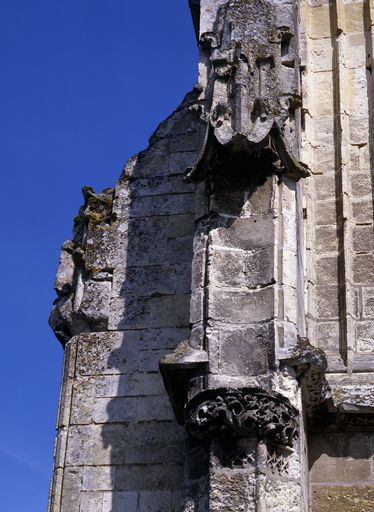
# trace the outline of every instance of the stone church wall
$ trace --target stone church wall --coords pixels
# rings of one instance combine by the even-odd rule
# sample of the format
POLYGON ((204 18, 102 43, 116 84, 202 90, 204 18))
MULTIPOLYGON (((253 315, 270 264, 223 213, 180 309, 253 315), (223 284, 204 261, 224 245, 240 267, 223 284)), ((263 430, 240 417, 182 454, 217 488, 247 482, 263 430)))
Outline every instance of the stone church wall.
POLYGON ((90 190, 84 190, 85 203, 75 221, 75 239, 64 244, 56 284, 59 297, 51 318, 62 342, 66 342, 63 382, 58 423, 54 488, 50 512, 106 512, 160 510, 167 512, 181 509, 183 428, 177 425, 159 373, 159 359, 189 335, 189 310, 191 279, 191 263, 195 206, 194 185, 184 185, 180 175, 194 152, 197 137, 187 110, 184 106, 161 125, 152 137, 150 148, 135 157, 128 162, 115 189, 96 194, 90 190))
POLYGON ((177 110, 152 134, 149 147, 128 161, 115 188, 96 193, 86 186, 83 205, 75 219, 73 238, 63 244, 56 282, 57 295, 50 322, 65 351, 53 478, 49 512, 206 512, 210 511, 305 512, 372 511, 374 498, 373 445, 374 381, 373 97, 374 7, 372 1, 312 0, 190 0, 190 5, 200 46, 199 82, 177 110))

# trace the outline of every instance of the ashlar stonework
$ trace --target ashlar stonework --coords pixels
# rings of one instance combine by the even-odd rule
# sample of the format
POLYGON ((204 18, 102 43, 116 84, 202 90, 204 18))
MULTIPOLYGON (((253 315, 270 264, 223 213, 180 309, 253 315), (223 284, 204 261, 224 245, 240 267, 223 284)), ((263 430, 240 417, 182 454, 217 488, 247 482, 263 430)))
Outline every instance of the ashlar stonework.
POLYGON ((83 190, 84 202, 75 220, 73 239, 63 244, 56 282, 57 297, 49 321, 66 351, 58 417, 54 472, 48 512, 331 512, 345 510, 368 512, 373 509, 374 391, 373 80, 374 4, 372 0, 189 0, 200 53, 198 83, 172 115, 161 124, 151 138, 149 147, 128 161, 115 187, 98 193, 87 187, 83 190))

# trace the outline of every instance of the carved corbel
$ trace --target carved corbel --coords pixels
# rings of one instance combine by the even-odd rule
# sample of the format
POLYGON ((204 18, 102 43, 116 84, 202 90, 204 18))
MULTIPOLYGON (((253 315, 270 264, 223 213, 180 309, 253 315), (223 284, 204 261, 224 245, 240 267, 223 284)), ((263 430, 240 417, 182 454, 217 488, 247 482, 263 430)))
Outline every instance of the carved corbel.
POLYGON ((222 388, 205 390, 193 397, 186 405, 186 428, 189 435, 200 440, 219 438, 230 438, 234 437, 243 438, 255 435, 260 439, 275 445, 292 447, 293 443, 298 435, 298 424, 297 420, 298 412, 290 403, 286 397, 274 392, 267 392, 258 388, 247 388, 239 389, 222 388))
MULTIPOLYGON (((265 0, 229 0, 218 9, 217 18, 212 31, 201 35, 199 45, 206 56, 208 79, 202 95, 203 105, 200 121, 203 127, 199 154, 195 165, 186 170, 185 181, 201 182, 207 175, 218 173, 230 177, 236 164, 240 159, 240 178, 260 185, 272 174, 282 174, 296 180, 310 176, 310 171, 306 165, 298 161, 291 150, 296 144, 285 139, 286 125, 297 109, 301 108, 301 99, 298 93, 298 84, 294 72, 289 70, 297 65, 295 37, 290 26, 277 26, 274 4, 265 0), (224 160, 231 162, 228 166, 223 165, 224 160)), ((295 25, 295 20, 290 18, 290 25, 295 25)))

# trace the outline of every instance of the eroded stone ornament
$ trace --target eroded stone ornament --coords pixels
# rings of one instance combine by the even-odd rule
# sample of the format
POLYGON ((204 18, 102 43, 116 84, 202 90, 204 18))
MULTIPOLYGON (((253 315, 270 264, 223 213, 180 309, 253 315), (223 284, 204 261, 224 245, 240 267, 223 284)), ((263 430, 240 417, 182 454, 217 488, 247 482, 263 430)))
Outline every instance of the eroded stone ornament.
POLYGON ((279 445, 292 446, 297 436, 297 411, 284 396, 277 393, 269 393, 257 388, 229 389, 222 388, 203 391, 197 395, 186 404, 186 427, 189 434, 193 437, 200 439, 208 439, 216 437, 248 437, 254 434, 260 438, 279 445))
POLYGON ((298 67, 295 36, 293 30, 295 13, 278 9, 268 0, 230 0, 219 8, 213 31, 201 34, 199 45, 205 56, 207 83, 199 104, 201 121, 204 125, 199 157, 195 166, 187 170, 186 181, 199 181, 210 173, 243 176, 259 184, 274 173, 284 174, 295 179, 306 177, 310 174, 306 165, 298 161, 293 155, 292 147, 295 111, 301 107, 298 78, 298 67))

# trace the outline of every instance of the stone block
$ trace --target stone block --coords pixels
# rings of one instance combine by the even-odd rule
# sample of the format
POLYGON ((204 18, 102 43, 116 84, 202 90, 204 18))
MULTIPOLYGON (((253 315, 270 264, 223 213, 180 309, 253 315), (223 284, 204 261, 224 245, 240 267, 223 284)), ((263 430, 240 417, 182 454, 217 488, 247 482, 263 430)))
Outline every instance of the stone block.
POLYGON ((356 323, 355 332, 355 348, 357 352, 362 353, 370 353, 374 351, 374 325, 372 321, 360 321, 356 323))
POLYGON ((248 216, 260 216, 268 213, 273 210, 274 206, 275 197, 274 190, 276 187, 276 181, 272 178, 268 178, 264 185, 256 188, 250 196, 245 204, 244 208, 248 216))
POLYGON ((312 502, 313 510, 317 510, 319 512, 340 512, 343 510, 348 510, 351 512, 372 512, 374 499, 374 485, 348 485, 322 486, 312 485, 312 502))
MULTIPOLYGON (((195 220, 194 214, 180 214, 178 215, 170 215, 168 219, 168 237, 172 238, 189 236, 193 237, 194 233, 194 218, 195 220)), ((177 179, 180 180, 180 178, 177 179)))
POLYGON ((182 509, 183 494, 182 491, 174 491, 173 490, 172 495, 171 512, 180 512, 182 509))
POLYGON ((357 145, 368 144, 368 128, 367 130, 368 122, 368 116, 361 116, 355 115, 351 117, 350 128, 350 143, 357 145))
POLYGON ((139 360, 139 332, 135 331, 128 331, 124 333, 118 332, 92 333, 88 335, 82 335, 78 337, 78 345, 76 369, 76 373, 80 375, 89 375, 112 374, 126 373, 138 370, 139 360))
POLYGON ((364 253, 372 251, 374 248, 374 239, 373 226, 357 226, 353 228, 353 250, 356 252, 364 253))
POLYGON ((103 330, 107 329, 108 323, 108 318, 110 314, 110 302, 112 283, 108 281, 95 281, 91 279, 85 282, 82 300, 79 306, 79 313, 93 328, 93 330, 103 330))
POLYGON ((364 173, 353 173, 351 176, 351 187, 352 195, 356 198, 361 198, 367 196, 371 197, 372 189, 372 184, 370 172, 364 173))
POLYGON ((126 391, 127 396, 139 396, 156 395, 160 395, 165 393, 163 382, 161 377, 159 373, 150 374, 148 373, 133 373, 128 376, 127 382, 126 391))
POLYGON ((116 467, 104 466, 99 466, 95 467, 84 467, 83 471, 82 490, 87 491, 94 491, 109 490, 113 489, 115 480, 116 471, 116 467))
POLYGON ((223 250, 218 247, 210 246, 210 260, 209 281, 219 287, 233 287, 254 288, 267 285, 274 282, 274 250, 273 246, 251 252, 246 252, 238 250, 223 250))
POLYGON ((177 175, 184 174, 188 168, 194 166, 197 160, 197 153, 194 151, 185 151, 183 152, 175 152, 170 154, 168 160, 168 169, 169 175, 177 175))
MULTIPOLYGON (((157 145, 151 146, 138 154, 135 166, 133 166, 132 177, 141 178, 160 176, 165 176, 169 174, 169 156, 167 150, 167 144, 161 142, 157 145)), ((124 175, 122 175, 120 179, 124 179, 124 175)))
POLYGON ((110 328, 115 329, 138 329, 151 328, 176 327, 185 327, 189 325, 189 308, 190 294, 184 294, 182 295, 171 295, 147 298, 137 297, 124 303, 123 299, 112 299, 112 317, 110 323, 110 328))
POLYGON ((353 220, 357 223, 365 223, 370 224, 373 220, 373 207, 371 198, 366 200, 352 200, 352 206, 351 204, 353 220))
POLYGON ((250 476, 244 471, 226 472, 228 471, 218 471, 211 474, 210 479, 209 509, 213 512, 220 512, 224 510, 239 512, 251 512, 255 510, 254 501, 254 484, 250 476))
POLYGON ((177 328, 169 327, 171 328, 157 329, 150 329, 142 330, 140 336, 140 346, 142 350, 151 349, 172 349, 176 347, 180 341, 184 340, 189 336, 190 330, 189 328, 177 328))
POLYGON ((360 283, 368 284, 374 282, 374 254, 364 254, 362 255, 358 255, 354 257, 353 262, 353 267, 354 283, 360 283))
POLYGON ((330 287, 324 286, 316 286, 316 306, 318 318, 326 320, 331 319, 339 319, 339 291, 337 286, 330 287))
POLYGON ((192 290, 203 287, 205 284, 206 259, 206 252, 205 248, 202 250, 194 251, 194 256, 192 264, 191 287, 192 290))
POLYGON ((153 349, 151 350, 142 350, 140 353, 140 359, 139 370, 142 372, 159 372, 159 362, 162 357, 170 351, 166 349, 153 349))
POLYGON ((315 221, 316 225, 336 225, 337 221, 337 216, 336 205, 335 201, 316 201, 315 206, 315 221))
POLYGON ((124 464, 127 462, 126 457, 126 450, 129 445, 129 429, 131 425, 136 425, 136 423, 125 424, 123 423, 112 423, 108 422, 97 426, 97 429, 93 433, 93 463, 96 465, 111 465, 109 466, 124 464))
POLYGON ((340 337, 339 322, 337 321, 333 322, 318 322, 316 328, 316 340, 315 342, 317 346, 327 352, 339 352, 340 348, 339 341, 340 343, 340 337))
POLYGON ((333 67, 333 46, 331 38, 325 38, 313 40, 310 46, 311 54, 311 67, 312 71, 316 72, 323 71, 331 71, 333 67))
POLYGON ((369 143, 358 147, 356 146, 358 150, 358 168, 363 171, 367 171, 370 167, 370 147, 369 143))
POLYGON ((301 491, 299 482, 292 481, 288 480, 287 482, 276 479, 270 479, 266 486, 267 493, 265 498, 266 508, 268 510, 276 510, 280 512, 299 512, 302 508, 301 499, 300 499, 302 491, 301 491))
POLYGON ((321 285, 323 284, 326 285, 334 284, 338 283, 338 264, 337 257, 321 257, 317 259, 316 266, 317 283, 321 285))
POLYGON ((157 265, 137 267, 128 267, 117 275, 116 279, 114 292, 119 293, 126 301, 126 297, 132 297, 135 295, 145 296, 174 294, 176 291, 176 270, 175 265, 157 265))
POLYGON ((334 143, 334 116, 329 116, 325 115, 318 118, 313 118, 311 121, 312 127, 312 131, 310 139, 310 143, 314 146, 319 146, 327 148, 333 147, 334 143))
POLYGON ((334 252, 338 250, 338 228, 335 226, 321 226, 317 227, 315 236, 316 246, 316 250, 318 254, 329 252, 334 252))
POLYGON ((100 398, 110 398, 122 396, 126 396, 127 381, 128 377, 125 375, 108 375, 106 376, 98 376, 95 381, 94 396, 100 398))
POLYGON ((82 472, 82 468, 77 468, 65 467, 63 482, 61 504, 61 512, 71 512, 75 510, 79 510, 80 496, 81 490, 82 472))
POLYGON ((209 305, 208 317, 221 322, 245 324, 249 323, 260 322, 274 318, 274 291, 273 286, 249 292, 224 290, 214 287, 211 288, 210 302, 209 305))
MULTIPOLYGON (((297 255, 296 251, 289 250, 284 248, 282 253, 283 259, 282 264, 282 269, 281 284, 290 287, 295 288, 297 284, 297 278, 298 280, 297 271, 297 255)), ((275 271, 273 270, 274 277, 267 283, 275 282, 275 271)), ((274 258, 273 257, 272 266, 275 267, 274 258)), ((267 266, 271 262, 265 263, 267 266)), ((266 258, 264 261, 266 262, 266 258)))
POLYGON ((311 114, 313 117, 330 116, 334 115, 334 106, 333 73, 330 71, 321 71, 313 74, 313 88, 314 94, 313 101, 311 105, 311 114))
POLYGON ((75 424, 89 424, 92 420, 92 411, 94 399, 94 395, 95 383, 93 378, 89 377, 77 376, 73 382, 73 395, 71 409, 70 425, 75 424))
MULTIPOLYGON (((325 173, 329 174, 335 172, 335 154, 331 147, 318 147, 313 148, 313 153, 315 166, 318 173, 325 173)), ((330 38, 328 41, 330 42, 330 38)))
POLYGON ((172 494, 170 491, 141 491, 139 497, 139 512, 170 512, 171 508, 171 504, 172 494))
POLYGON ((190 294, 191 290, 191 282, 192 276, 191 261, 187 263, 176 264, 176 293, 179 295, 186 294, 190 294))
POLYGON ((365 119, 367 127, 369 120, 367 89, 368 85, 367 70, 365 66, 354 69, 347 70, 347 76, 346 81, 348 89, 348 95, 349 103, 348 112, 351 116, 350 123, 350 129, 351 137, 354 132, 356 138, 355 140, 351 139, 351 144, 360 144, 360 141, 368 143, 368 135, 364 133, 360 133, 360 129, 364 128, 365 119), (355 126, 356 122, 359 125, 355 126))
MULTIPOLYGON (((138 492, 115 492, 103 492, 103 505, 102 512, 138 512, 138 492)), ((89 508, 84 512, 91 512, 89 508)))
POLYGON ((192 214, 195 210, 194 195, 189 193, 184 194, 167 194, 156 196, 151 196, 135 198, 132 200, 129 212, 130 217, 140 217, 163 216, 183 214, 192 214))
POLYGON ((296 289, 292 286, 284 285, 282 288, 283 300, 284 320, 289 323, 296 325, 298 316, 298 301, 296 289))
POLYGON ((168 420, 173 420, 174 416, 168 396, 165 394, 161 395, 154 396, 142 396, 137 399, 137 421, 168 420))
POLYGON ((167 259, 167 236, 169 220, 167 216, 156 216, 144 218, 133 218, 129 220, 127 247, 125 262, 126 266, 158 265, 163 265, 167 259))
POLYGON ((234 187, 236 186, 229 187, 225 184, 214 183, 213 193, 210 198, 210 210, 219 214, 234 216, 239 216, 241 213, 245 203, 246 197, 246 191, 241 187, 234 187))
POLYGON ((125 218, 119 222, 104 226, 101 224, 91 226, 88 233, 84 258, 86 268, 90 270, 101 269, 111 269, 122 263, 126 257, 126 251, 128 243, 128 224, 125 218))
POLYGON ((133 490, 141 491, 148 490, 180 490, 182 483, 182 475, 183 473, 182 466, 173 464, 138 465, 133 465, 119 466, 117 470, 116 486, 116 490, 130 491, 133 490))
POLYGON ((66 241, 61 248, 59 266, 57 271, 55 284, 55 288, 58 292, 62 292, 65 290, 69 290, 73 286, 74 280, 74 276, 76 269, 72 253, 74 249, 74 243, 70 241, 66 241))
POLYGON ((218 332, 212 331, 208 336, 209 352, 215 356, 211 358, 210 370, 213 372, 233 376, 245 376, 260 375, 268 372, 268 366, 272 364, 271 355, 273 353, 274 333, 272 324, 259 324, 251 326, 233 327, 230 329, 222 329, 218 332))
POLYGON ((335 434, 316 434, 311 436, 309 446, 310 476, 312 482, 349 482, 370 480, 371 476, 370 448, 369 441, 370 434, 342 433, 335 434))
POLYGON ((297 252, 297 241, 296 234, 297 230, 296 223, 295 204, 292 200, 292 204, 286 208, 283 204, 282 221, 282 241, 283 239, 282 246, 283 248, 289 251, 297 252))
POLYGON ((82 425, 76 426, 72 425, 69 429, 66 457, 66 466, 75 466, 92 465, 93 461, 93 445, 95 426, 91 425, 82 425))
POLYGON ((348 35, 347 40, 348 47, 348 51, 347 66, 353 68, 362 67, 366 65, 366 57, 365 38, 365 34, 362 32, 348 35))
POLYGON ((167 260, 169 264, 178 263, 191 263, 192 259, 193 249, 193 239, 190 235, 185 237, 180 237, 174 238, 169 240, 168 245, 168 255, 167 260))
POLYGON ((237 250, 231 250, 223 249, 213 246, 209 246, 209 282, 214 284, 218 287, 241 287, 245 282, 246 275, 244 265, 245 252, 237 250))
POLYGON ((336 177, 334 173, 328 173, 330 174, 323 173, 325 174, 319 174, 314 176, 314 180, 317 200, 335 199, 336 195, 336 177))
MULTIPOLYGON (((166 463, 167 464, 179 464, 182 459, 183 461, 183 443, 175 445, 169 445, 167 440, 163 445, 154 443, 150 444, 145 444, 134 446, 131 439, 125 451, 125 458, 126 464, 145 464, 149 465, 166 463)), ((121 464, 123 464, 122 460, 121 464)))
POLYGON ((349 146, 349 158, 348 163, 346 162, 343 163, 348 166, 351 172, 355 172, 359 170, 359 154, 360 146, 350 145, 349 146))
POLYGON ((246 218, 238 218, 227 228, 217 228, 211 231, 210 236, 213 245, 229 248, 248 250, 254 250, 264 248, 274 244, 274 228, 275 230, 274 219, 270 216, 256 219, 246 218))
POLYGON ((137 417, 137 398, 133 397, 117 397, 113 398, 96 398, 95 401, 93 411, 93 421, 96 423, 121 422, 128 422, 135 421, 137 417))
POLYGON ((345 29, 346 33, 357 33, 364 32, 365 28, 364 22, 366 15, 365 9, 364 2, 352 2, 350 3, 345 3, 345 29))
POLYGON ((363 288, 362 291, 363 315, 365 317, 374 317, 374 287, 363 288))
POLYGON ((185 183, 180 177, 158 176, 159 177, 141 178, 134 178, 129 182, 130 196, 132 198, 155 196, 158 196, 168 194, 178 194, 193 193, 195 186, 192 184, 185 183))

